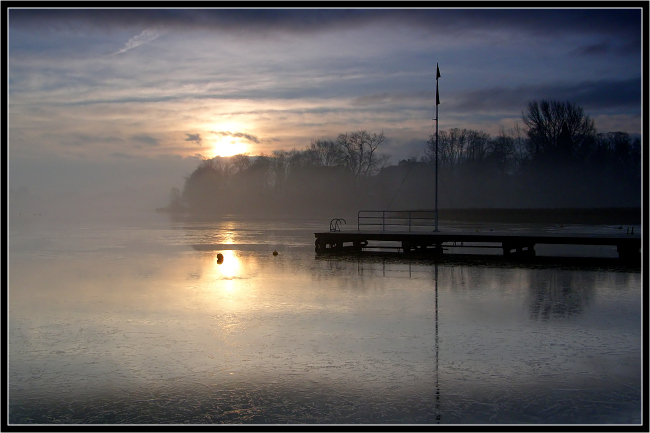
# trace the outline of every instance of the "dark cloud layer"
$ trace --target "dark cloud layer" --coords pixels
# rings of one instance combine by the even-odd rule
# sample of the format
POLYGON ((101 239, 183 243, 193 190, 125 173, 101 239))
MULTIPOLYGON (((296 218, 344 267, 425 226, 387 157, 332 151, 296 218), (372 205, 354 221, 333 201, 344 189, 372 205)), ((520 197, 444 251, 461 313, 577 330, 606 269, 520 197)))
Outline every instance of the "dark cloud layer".
POLYGON ((612 53, 619 56, 623 56, 641 52, 640 51, 641 46, 640 43, 640 39, 633 39, 619 46, 614 45, 608 41, 592 44, 585 45, 577 48, 568 53, 570 57, 576 55, 579 56, 597 56, 606 55, 612 53))
POLYGON ((639 77, 626 80, 612 80, 586 81, 574 84, 540 85, 523 86, 514 88, 498 87, 464 93, 451 104, 457 109, 479 111, 498 109, 516 110, 526 106, 529 100, 551 99, 565 101, 573 101, 587 109, 602 109, 618 107, 639 108, 641 101, 641 79, 639 77))
POLYGON ((176 29, 197 29, 265 34, 271 32, 311 33, 339 28, 351 28, 373 23, 385 25, 396 24, 414 26, 437 33, 459 35, 472 31, 486 29, 501 31, 507 29, 543 36, 561 33, 583 32, 616 35, 640 39, 641 9, 610 9, 605 13, 600 9, 428 9, 194 9, 96 9, 11 9, 9 16, 10 25, 30 26, 36 31, 50 28, 75 30, 88 25, 93 28, 128 27, 150 27, 176 29))

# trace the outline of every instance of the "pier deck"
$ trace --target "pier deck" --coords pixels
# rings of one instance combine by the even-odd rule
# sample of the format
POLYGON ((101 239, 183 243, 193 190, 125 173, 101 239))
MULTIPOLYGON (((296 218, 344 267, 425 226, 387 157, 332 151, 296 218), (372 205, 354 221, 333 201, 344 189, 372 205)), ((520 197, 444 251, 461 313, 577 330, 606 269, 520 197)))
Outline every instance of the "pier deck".
POLYGON ((505 256, 512 255, 528 257, 535 257, 535 245, 540 244, 571 245, 591 245, 616 246, 620 259, 640 259, 641 239, 640 233, 603 234, 597 233, 593 234, 583 233, 571 234, 567 233, 523 232, 460 232, 440 231, 436 232, 408 231, 379 231, 357 230, 355 231, 335 231, 315 233, 315 250, 317 254, 348 251, 361 251, 365 249, 392 248, 405 253, 424 252, 442 254, 445 247, 500 248, 505 256), (388 241, 397 245, 385 245, 388 241))

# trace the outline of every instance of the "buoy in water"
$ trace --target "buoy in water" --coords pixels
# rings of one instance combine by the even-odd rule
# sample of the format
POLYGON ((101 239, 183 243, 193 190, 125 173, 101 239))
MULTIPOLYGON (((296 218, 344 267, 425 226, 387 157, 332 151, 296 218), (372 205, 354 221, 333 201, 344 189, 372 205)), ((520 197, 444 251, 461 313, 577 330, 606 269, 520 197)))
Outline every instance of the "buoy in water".
POLYGON ((278 254, 278 253, 275 249, 273 252, 274 257, 275 256, 279 255, 278 254))
POLYGON ((217 263, 219 264, 223 263, 224 257, 221 253, 218 253, 217 256, 217 263))

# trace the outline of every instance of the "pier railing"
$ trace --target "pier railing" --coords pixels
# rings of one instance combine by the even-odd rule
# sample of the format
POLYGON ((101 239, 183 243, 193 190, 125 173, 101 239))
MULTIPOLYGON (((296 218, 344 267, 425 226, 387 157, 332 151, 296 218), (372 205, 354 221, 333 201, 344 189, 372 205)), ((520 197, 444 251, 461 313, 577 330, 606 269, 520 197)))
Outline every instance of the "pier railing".
POLYGON ((408 210, 394 211, 380 210, 376 211, 370 210, 363 210, 358 212, 358 230, 368 229, 377 230, 381 227, 381 231, 420 231, 424 230, 431 231, 435 229, 435 217, 436 212, 433 210, 408 210))

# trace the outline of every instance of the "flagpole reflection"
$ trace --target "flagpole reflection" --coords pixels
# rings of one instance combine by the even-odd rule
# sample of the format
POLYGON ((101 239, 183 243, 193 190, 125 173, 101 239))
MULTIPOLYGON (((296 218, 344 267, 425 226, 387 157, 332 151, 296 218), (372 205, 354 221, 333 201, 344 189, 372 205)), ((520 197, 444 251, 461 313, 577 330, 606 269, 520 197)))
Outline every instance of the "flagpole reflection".
POLYGON ((439 375, 439 338, 438 315, 438 265, 439 264, 435 263, 435 301, 434 305, 435 313, 435 369, 436 391, 436 423, 439 424, 441 420, 440 405, 440 398, 439 375))

